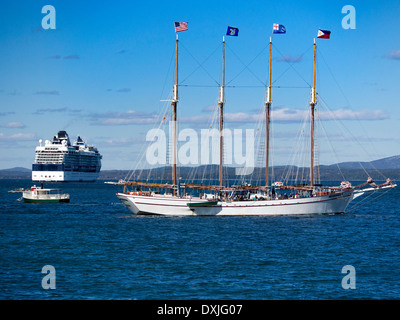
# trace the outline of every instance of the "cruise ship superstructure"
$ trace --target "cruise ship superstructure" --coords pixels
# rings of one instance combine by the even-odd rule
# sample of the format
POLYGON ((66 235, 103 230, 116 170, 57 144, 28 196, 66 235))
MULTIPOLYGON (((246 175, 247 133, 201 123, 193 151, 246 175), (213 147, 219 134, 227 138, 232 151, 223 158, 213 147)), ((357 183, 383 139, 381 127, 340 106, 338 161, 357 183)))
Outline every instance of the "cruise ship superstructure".
POLYGON ((32 168, 32 181, 48 182, 52 181, 59 182, 89 182, 96 181, 101 168, 101 161, 102 157, 96 147, 87 145, 79 135, 76 141, 72 145, 66 131, 59 131, 57 135, 53 137, 53 141, 46 140, 43 146, 43 141, 39 139, 39 145, 35 150, 35 159, 32 168))

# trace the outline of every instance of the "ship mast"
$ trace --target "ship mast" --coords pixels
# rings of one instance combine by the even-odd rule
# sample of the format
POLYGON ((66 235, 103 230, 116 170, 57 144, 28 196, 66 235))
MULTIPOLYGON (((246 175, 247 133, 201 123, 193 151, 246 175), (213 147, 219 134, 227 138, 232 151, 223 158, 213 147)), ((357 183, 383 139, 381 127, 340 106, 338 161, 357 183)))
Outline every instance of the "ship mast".
POLYGON ((178 34, 176 34, 176 80, 175 84, 173 88, 173 98, 171 103, 173 111, 173 166, 173 175, 172 177, 174 189, 173 190, 173 194, 176 195, 178 191, 177 186, 177 113, 178 91, 178 42, 179 42, 178 38, 178 34))
POLYGON ((313 70, 313 87, 311 93, 311 100, 310 104, 311 110, 311 135, 310 133, 311 139, 311 152, 310 173, 310 186, 314 186, 314 124, 315 116, 316 94, 316 42, 314 38, 314 49, 313 70))
POLYGON ((219 104, 220 116, 220 121, 219 125, 220 133, 220 154, 219 175, 219 186, 223 186, 223 109, 225 101, 224 95, 225 81, 225 37, 223 37, 223 52, 222 59, 223 57, 222 70, 222 84, 220 88, 220 98, 218 104, 219 104))
POLYGON ((272 69, 272 37, 270 37, 270 42, 269 55, 270 53, 269 62, 269 84, 267 92, 267 100, 265 101, 266 113, 266 158, 265 177, 265 186, 268 187, 269 183, 269 148, 270 120, 270 107, 272 103, 271 96, 271 91, 272 69))

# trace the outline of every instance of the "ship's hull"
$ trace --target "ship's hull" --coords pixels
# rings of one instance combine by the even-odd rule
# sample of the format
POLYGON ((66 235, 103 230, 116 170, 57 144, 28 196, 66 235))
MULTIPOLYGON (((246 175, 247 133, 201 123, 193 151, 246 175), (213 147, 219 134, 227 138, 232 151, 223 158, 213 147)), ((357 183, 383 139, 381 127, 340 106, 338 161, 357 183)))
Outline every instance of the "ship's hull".
POLYGON ((62 202, 64 203, 68 203, 70 202, 70 198, 69 194, 51 193, 48 192, 52 190, 51 189, 47 190, 39 189, 40 188, 35 189, 37 188, 33 189, 33 191, 24 191, 23 194, 22 198, 25 203, 58 203, 62 202))
MULTIPOLYGON (((194 213, 186 204, 192 200, 189 199, 183 199, 178 197, 168 196, 145 196, 135 195, 123 193, 117 193, 117 197, 121 200, 124 205, 135 214, 139 214, 162 215, 169 215, 173 216, 180 215, 194 215, 194 213)), ((197 203, 201 201, 199 198, 192 198, 193 201, 197 203)))
POLYGON ((97 180, 99 172, 90 172, 68 171, 32 171, 32 181, 43 182, 93 182, 97 180))
POLYGON ((70 201, 70 199, 69 198, 63 199, 41 199, 23 198, 24 202, 27 203, 69 203, 70 201))
POLYGON ((210 205, 206 202, 203 207, 199 198, 190 200, 173 197, 168 198, 159 196, 139 196, 122 193, 118 193, 117 196, 129 210, 136 214, 170 215, 170 216, 183 215, 218 216, 222 215, 233 216, 294 215, 336 214, 344 213, 348 205, 353 198, 353 191, 347 191, 328 195, 306 198, 274 200, 242 201, 219 202, 215 205, 210 205), (188 202, 196 202, 195 206, 188 207, 188 202))

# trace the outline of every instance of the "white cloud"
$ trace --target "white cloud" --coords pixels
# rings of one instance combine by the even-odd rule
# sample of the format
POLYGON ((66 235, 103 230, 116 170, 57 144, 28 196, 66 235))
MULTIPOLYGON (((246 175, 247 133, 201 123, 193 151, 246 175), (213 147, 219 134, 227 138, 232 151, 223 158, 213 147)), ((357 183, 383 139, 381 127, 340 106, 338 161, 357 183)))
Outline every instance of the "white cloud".
POLYGON ((35 134, 31 133, 26 133, 28 134, 22 133, 18 133, 8 136, 3 133, 0 132, 0 141, 30 141, 35 140, 37 139, 35 134))
POLYGON ((50 90, 52 91, 38 91, 33 94, 40 95, 58 95, 60 94, 59 91, 55 90, 50 90))
POLYGON ((23 123, 19 122, 11 122, 1 125, 0 126, 0 127, 5 128, 23 128, 26 126, 23 123))
POLYGON ((327 111, 320 112, 320 116, 321 120, 367 120, 371 121, 376 120, 381 120, 388 119, 389 115, 385 111, 381 110, 372 110, 374 111, 368 110, 355 111, 348 109, 339 109, 331 112, 325 112, 327 111))
MULTIPOLYGON (((348 109, 339 109, 331 112, 323 111, 319 111, 319 118, 326 121, 331 120, 382 120, 390 118, 383 110, 367 110, 355 111, 348 109)), ((308 114, 310 110, 302 109, 279 108, 271 111, 271 121, 282 122, 302 122, 308 114)), ((260 120, 261 114, 253 113, 238 112, 236 113, 224 113, 224 119, 226 122, 241 123, 256 123, 260 120)), ((196 123, 203 122, 207 123, 211 118, 207 115, 196 115, 198 116, 185 117, 181 118, 181 122, 186 123, 196 123)))
POLYGON ((90 117, 92 120, 92 125, 103 125, 107 126, 114 125, 134 125, 153 124, 159 122, 159 116, 154 113, 141 112, 134 110, 130 110, 125 112, 109 112, 101 114, 91 114, 90 117))
MULTIPOLYGON (((95 114, 89 115, 92 121, 92 125, 114 126, 123 125, 134 125, 155 124, 160 122, 160 116, 153 113, 141 112, 133 110, 123 112, 111 112, 100 114, 95 114)), ((367 110, 355 111, 348 109, 339 109, 331 112, 324 111, 320 111, 318 115, 320 119, 325 121, 334 120, 382 120, 390 118, 383 110, 367 110)), ((308 116, 309 110, 305 109, 278 108, 271 111, 271 121, 282 122, 302 122, 308 116)), ((232 123, 258 123, 263 115, 255 112, 239 112, 235 113, 224 113, 224 121, 232 123)), ((210 114, 203 113, 203 114, 185 117, 181 117, 178 121, 181 123, 192 124, 201 124, 208 125, 211 119, 210 114)))
POLYGON ((63 113, 67 112, 72 113, 79 113, 83 110, 77 109, 71 109, 66 107, 63 107, 59 108, 45 108, 39 109, 32 113, 32 114, 39 115, 43 115, 49 113, 63 113))
POLYGON ((136 144, 141 144, 146 141, 142 138, 134 137, 128 136, 130 137, 111 138, 109 138, 105 139, 103 143, 107 146, 110 147, 115 147, 131 145, 136 144))
POLYGON ((295 56, 287 55, 283 55, 282 57, 278 59, 278 62, 282 62, 297 63, 301 61, 302 61, 302 56, 295 56))
POLYGON ((129 88, 122 88, 115 91, 121 93, 126 93, 131 91, 131 89, 129 88))
POLYGON ((400 50, 392 50, 390 53, 385 56, 385 57, 389 59, 400 60, 400 50))

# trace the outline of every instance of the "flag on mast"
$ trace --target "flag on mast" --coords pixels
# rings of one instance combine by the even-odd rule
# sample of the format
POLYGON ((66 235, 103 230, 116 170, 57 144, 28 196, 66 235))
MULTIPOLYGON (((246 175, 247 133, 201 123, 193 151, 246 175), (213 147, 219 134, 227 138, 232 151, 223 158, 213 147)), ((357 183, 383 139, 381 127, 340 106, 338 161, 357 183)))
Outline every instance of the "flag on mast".
POLYGON ((318 32, 317 38, 327 39, 331 39, 330 38, 331 31, 325 30, 323 30, 319 29, 318 32))
POLYGON ((231 36, 238 36, 239 29, 237 28, 232 27, 228 26, 227 32, 226 35, 231 36))
POLYGON ((286 33, 286 29, 283 25, 275 23, 273 25, 273 33, 282 34, 286 33))
POLYGON ((188 30, 188 22, 175 22, 174 24, 175 28, 175 32, 185 31, 188 30))

